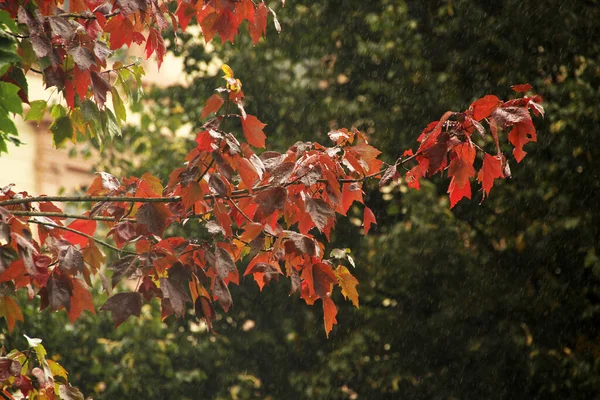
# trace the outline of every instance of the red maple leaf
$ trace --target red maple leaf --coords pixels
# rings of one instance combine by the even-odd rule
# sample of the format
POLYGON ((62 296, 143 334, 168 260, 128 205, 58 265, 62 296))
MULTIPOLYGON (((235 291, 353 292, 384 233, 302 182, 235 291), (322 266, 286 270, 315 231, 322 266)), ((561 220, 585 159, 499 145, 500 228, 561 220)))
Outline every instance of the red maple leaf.
POLYGON ((206 102, 201 114, 200 119, 202 119, 209 115, 209 114, 218 112, 221 107, 224 103, 224 101, 222 97, 218 94, 213 94, 206 102))
POLYGON ((524 84, 512 85, 511 88, 513 90, 516 92, 519 92, 523 93, 531 90, 534 88, 528 83, 524 84))
POLYGON ((73 291, 71 297, 71 307, 68 313, 68 316, 72 324, 81 314, 83 310, 87 310, 94 314, 95 314, 95 310, 93 302, 92 295, 90 292, 79 279, 72 279, 73 287, 73 291))
POLYGON ((369 231, 372 224, 377 224, 376 219, 374 214, 370 208, 365 206, 364 210, 363 221, 363 227, 365 231, 365 236, 369 231))
POLYGON ((470 108, 473 113, 473 118, 478 121, 488 117, 502 102, 498 97, 491 95, 487 95, 482 98, 477 100, 471 104, 470 108))
POLYGON ((81 100, 85 99, 91 82, 90 70, 82 70, 75 64, 73 71, 73 77, 75 85, 75 91, 79 96, 81 100))
POLYGON ((243 129, 244 135, 246 139, 249 144, 255 147, 264 148, 265 144, 266 135, 264 134, 263 129, 266 125, 259 120, 254 116, 248 114, 246 118, 241 120, 243 129))
POLYGON ((150 32, 146 41, 146 46, 145 50, 147 59, 152 55, 152 53, 156 52, 159 70, 164 58, 166 53, 166 49, 162 35, 154 28, 150 28, 150 32))
POLYGON ((132 22, 127 18, 126 18, 121 15, 116 15, 107 22, 104 31, 110 34, 110 49, 115 50, 120 48, 124 45, 129 47, 133 40, 134 26, 132 22))
POLYGON ((451 208, 463 197, 471 198, 471 189, 469 179, 475 175, 473 164, 476 153, 474 146, 470 143, 461 143, 454 148, 451 154, 451 161, 448 171, 448 175, 452 177, 448 190, 450 196, 451 208))
POLYGON ((267 18, 268 11, 266 5, 261 1, 255 11, 254 21, 248 23, 248 28, 252 41, 256 45, 262 36, 262 35, 266 34, 267 18))
POLYGON ((504 176, 502 169, 502 161, 496 156, 492 156, 486 153, 484 157, 482 169, 478 172, 477 179, 482 184, 486 197, 493 186, 495 178, 503 178, 504 176))
POLYGON ((183 32, 185 31, 192 17, 196 16, 196 9, 192 5, 192 4, 186 1, 181 1, 175 13, 178 18, 179 25, 180 25, 183 32))
MULTIPOLYGON (((93 235, 96 229, 96 220, 87 220, 79 219, 81 220, 76 220, 67 226, 69 228, 87 235, 93 235)), ((62 238, 67 241, 74 245, 79 244, 82 248, 88 245, 89 241, 89 238, 69 231, 64 234, 62 238)))

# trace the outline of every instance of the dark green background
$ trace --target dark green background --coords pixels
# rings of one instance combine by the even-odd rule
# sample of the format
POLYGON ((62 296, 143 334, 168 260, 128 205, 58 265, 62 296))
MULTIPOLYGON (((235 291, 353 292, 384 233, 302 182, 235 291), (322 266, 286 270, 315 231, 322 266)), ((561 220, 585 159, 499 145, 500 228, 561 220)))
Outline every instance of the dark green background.
POLYGON ((600 117, 600 8, 597 1, 310 1, 288 0, 285 8, 276 7, 283 30, 278 36, 270 23, 267 39, 253 47, 244 29, 234 45, 217 46, 211 55, 184 35, 171 42, 171 50, 185 57, 189 76, 199 76, 186 88, 176 87, 150 92, 141 127, 127 129, 123 140, 105 151, 101 167, 118 175, 142 174, 147 169, 164 179, 191 145, 183 140, 165 140, 158 130, 174 131, 186 122, 198 127, 202 104, 222 81, 203 72, 202 65, 216 55, 231 66, 244 85, 247 111, 267 123, 268 145, 282 150, 297 140, 326 141, 330 127, 355 126, 371 135, 373 144, 384 151, 383 158, 391 162, 411 146, 424 126, 447 110, 463 110, 475 99, 492 92, 502 98, 511 97, 510 85, 529 82, 544 99, 547 117, 536 121, 539 143, 525 146, 529 154, 520 165, 510 160, 514 178, 497 184, 483 204, 479 192, 450 211, 446 194, 448 179, 435 177, 418 192, 395 188, 391 196, 383 196, 374 185, 366 201, 378 217, 378 228, 365 239, 348 220, 339 221, 331 247, 351 247, 356 260, 361 305, 358 311, 338 296, 338 325, 326 340, 320 307, 308 307, 296 297, 288 298, 286 284, 267 287, 261 295, 250 278, 233 291, 235 307, 215 324, 216 336, 192 329, 195 319, 160 321, 157 309, 114 330, 108 316, 83 318, 71 326, 63 314, 38 313, 29 305, 25 324, 20 324, 7 343, 23 347, 22 333, 43 338, 47 349, 71 372, 72 383, 94 398, 426 399, 600 399, 599 173, 600 117), (247 319, 256 322, 252 330, 241 329, 247 319), (141 163, 133 165, 131 151, 141 163))

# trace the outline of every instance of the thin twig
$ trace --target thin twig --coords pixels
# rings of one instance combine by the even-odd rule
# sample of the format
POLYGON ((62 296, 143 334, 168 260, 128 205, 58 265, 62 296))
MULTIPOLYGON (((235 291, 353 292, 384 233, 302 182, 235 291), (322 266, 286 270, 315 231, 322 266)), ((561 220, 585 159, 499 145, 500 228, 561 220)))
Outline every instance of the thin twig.
POLYGON ((200 182, 208 172, 212 166, 214 162, 214 157, 209 164, 206 168, 206 169, 200 176, 197 180, 197 182, 200 182))
POLYGON ((251 223, 255 222, 240 208, 239 207, 232 199, 228 198, 228 199, 230 202, 242 216, 246 219, 251 223))
POLYGON ((48 201, 63 202, 124 202, 161 203, 179 202, 182 198, 180 196, 166 197, 158 197, 154 198, 140 197, 112 196, 39 196, 35 197, 32 197, 0 201, 0 206, 19 204, 25 204, 35 202, 44 202, 48 201))
POLYGON ((65 230, 79 235, 95 241, 97 243, 108 248, 121 253, 133 254, 137 254, 137 253, 121 249, 120 249, 90 235, 81 232, 71 228, 55 224, 30 219, 28 222, 59 229, 65 230))
MULTIPOLYGON (((91 217, 88 215, 76 214, 64 213, 52 212, 30 211, 12 211, 11 209, 10 213, 15 216, 24 216, 39 217, 62 218, 67 218, 87 220, 106 221, 116 222, 114 217, 101 216, 97 216, 91 217)), ((135 219, 126 218, 125 220, 135 221, 135 219)))
POLYGON ((29 35, 22 35, 14 33, 10 31, 4 30, 0 31, 2 32, 9 35, 14 37, 17 38, 21 39, 25 39, 29 38, 29 35))
MULTIPOLYGON (((85 19, 92 20, 97 19, 96 15, 94 14, 87 14, 67 13, 61 13, 48 17, 57 17, 70 18, 85 19)), ((119 10, 114 11, 114 12, 106 14, 101 14, 107 19, 113 17, 119 14, 120 14, 120 10, 119 10)))
POLYGON ((138 65, 136 64, 138 63, 135 62, 116 68, 103 71, 100 72, 103 73, 109 73, 116 72, 123 69, 128 69, 133 66, 138 65))

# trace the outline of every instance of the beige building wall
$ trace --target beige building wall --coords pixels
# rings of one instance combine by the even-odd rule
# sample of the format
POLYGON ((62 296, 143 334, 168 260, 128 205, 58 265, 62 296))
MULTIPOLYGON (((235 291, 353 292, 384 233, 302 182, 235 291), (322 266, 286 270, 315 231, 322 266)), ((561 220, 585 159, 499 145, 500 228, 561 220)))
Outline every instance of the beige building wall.
MULTIPOLYGON (((89 184, 93 178, 92 167, 92 161, 81 158, 69 158, 69 150, 73 147, 70 143, 61 149, 54 148, 49 128, 50 120, 46 119, 38 126, 34 123, 24 121, 18 116, 15 121, 19 133, 19 137, 25 144, 19 147, 9 144, 9 151, 8 155, 4 153, 0 156, 0 188, 10 184, 15 184, 14 190, 18 192, 26 191, 31 195, 55 195, 61 193, 71 193, 89 184)), ((159 72, 154 58, 143 63, 146 75, 143 81, 145 86, 157 85, 162 87, 174 84, 185 84, 182 61, 168 53, 159 72)), ((27 75, 29 87, 29 100, 45 99, 50 99, 50 92, 45 90, 41 78, 37 75, 31 73, 27 75)), ((132 54, 139 56, 143 54, 143 49, 131 49, 132 54)), ((112 107, 112 102, 108 100, 107 105, 112 107)), ((131 118, 131 122, 135 124, 135 118, 131 118)), ((25 104, 25 115, 28 110, 25 104)))

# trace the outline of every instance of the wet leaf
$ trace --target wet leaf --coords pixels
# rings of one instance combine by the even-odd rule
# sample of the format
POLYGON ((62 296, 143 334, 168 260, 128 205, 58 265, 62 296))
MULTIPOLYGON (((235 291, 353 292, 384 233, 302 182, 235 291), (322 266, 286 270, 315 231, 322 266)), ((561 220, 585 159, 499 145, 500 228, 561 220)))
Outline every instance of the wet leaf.
POLYGON ((142 294, 137 292, 126 292, 122 293, 118 293, 109 298, 100 309, 103 311, 110 311, 112 314, 112 318, 116 328, 128 318, 133 315, 139 317, 143 303, 142 298, 142 294))

